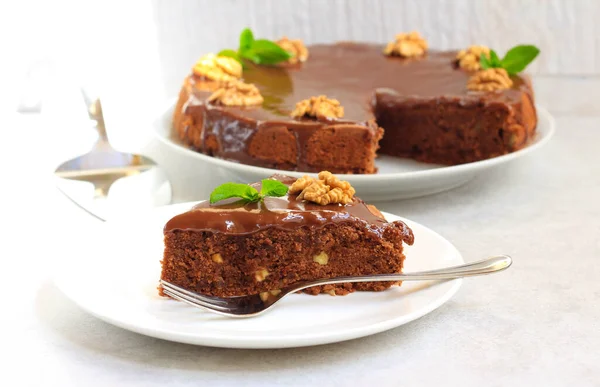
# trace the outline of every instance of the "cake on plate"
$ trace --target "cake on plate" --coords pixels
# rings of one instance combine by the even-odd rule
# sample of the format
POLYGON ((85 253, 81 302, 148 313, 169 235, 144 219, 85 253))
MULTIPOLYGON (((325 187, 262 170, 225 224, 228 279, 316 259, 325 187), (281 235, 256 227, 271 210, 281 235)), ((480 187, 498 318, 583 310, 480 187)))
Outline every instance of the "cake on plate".
MULTIPOLYGON (((523 148, 535 134, 537 119, 531 82, 512 61, 499 60, 493 50, 483 46, 472 46, 460 51, 430 51, 425 40, 415 32, 399 35, 386 46, 374 44, 350 42, 304 46, 301 41, 285 39, 276 42, 293 55, 288 60, 275 64, 216 55, 208 55, 200 59, 184 82, 173 116, 174 130, 182 141, 198 152, 245 164, 279 169, 312 172, 327 170, 337 173, 369 174, 377 171, 375 159, 378 154, 415 159, 424 162, 451 165, 476 161, 506 154, 523 148)), ((254 59, 254 51, 247 51, 247 58, 254 59)))
MULTIPOLYGON (((306 176, 299 179, 278 175, 251 185, 229 183, 215 189, 210 201, 201 202, 188 211, 172 218, 164 227, 164 253, 161 279, 198 293, 225 297, 273 292, 300 281, 354 275, 401 273, 404 261, 403 244, 412 245, 414 239, 411 229, 401 221, 388 222, 374 206, 368 205, 354 195, 354 190, 346 181, 341 181, 328 172, 320 172, 317 179, 306 176)), ((388 282, 350 283, 312 287, 304 291, 311 294, 326 292, 332 295, 344 295, 357 290, 377 291, 386 289, 395 284, 388 282)))

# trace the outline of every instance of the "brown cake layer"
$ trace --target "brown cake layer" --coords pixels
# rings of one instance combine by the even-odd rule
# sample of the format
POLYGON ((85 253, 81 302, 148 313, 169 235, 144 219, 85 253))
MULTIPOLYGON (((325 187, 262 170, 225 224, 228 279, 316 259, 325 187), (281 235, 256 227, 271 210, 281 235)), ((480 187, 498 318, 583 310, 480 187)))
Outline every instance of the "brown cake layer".
POLYGON ((454 65, 455 52, 428 52, 424 57, 412 58, 389 57, 382 54, 382 46, 362 43, 339 43, 309 46, 310 58, 301 65, 274 67, 248 65, 243 74, 244 81, 256 85, 264 98, 262 106, 249 108, 216 106, 205 102, 210 93, 196 88, 198 80, 192 75, 185 80, 174 114, 174 126, 180 138, 196 150, 210 155, 246 164, 289 170, 313 171, 328 170, 337 173, 375 173, 375 160, 379 140, 381 154, 411 158, 432 163, 456 164, 489 158, 521 149, 534 134, 537 120, 531 84, 526 77, 514 76, 512 89, 489 92, 467 90, 466 85, 470 74, 454 65), (346 112, 342 120, 293 119, 289 116, 296 103, 304 99, 324 94, 340 101, 346 112))
MULTIPOLYGON (((202 202, 189 211, 174 217, 164 226, 165 246, 161 279, 200 293, 219 296, 231 296, 253 294, 279 289, 299 281, 342 276, 393 273, 401 272, 404 260, 403 243, 413 244, 413 233, 403 222, 387 222, 376 210, 357 198, 347 205, 331 204, 324 206, 297 199, 296 194, 280 198, 266 197, 263 202, 243 204, 239 202, 217 205, 202 202)), ((316 294, 326 292, 342 295, 357 290, 384 290, 395 283, 369 283, 331 285, 307 289, 307 293, 316 294)), ((290 185, 295 179, 276 176, 278 180, 290 185)))

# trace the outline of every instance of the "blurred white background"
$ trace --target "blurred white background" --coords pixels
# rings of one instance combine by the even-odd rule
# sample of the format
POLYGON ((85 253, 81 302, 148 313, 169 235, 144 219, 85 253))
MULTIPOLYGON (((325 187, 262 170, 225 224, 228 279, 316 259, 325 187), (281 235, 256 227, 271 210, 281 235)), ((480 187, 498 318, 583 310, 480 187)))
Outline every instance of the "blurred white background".
MULTIPOLYGON (((83 87, 89 94, 101 96, 111 144, 122 151, 147 153, 172 169, 182 161, 153 146, 151 123, 177 94, 180 84, 194 62, 205 53, 236 46, 239 32, 246 26, 251 27, 257 36, 275 39, 284 35, 302 39, 307 43, 353 40, 385 43, 400 31, 418 30, 428 39, 431 49, 461 48, 473 44, 487 44, 502 53, 515 44, 530 43, 541 47, 541 54, 527 71, 533 75, 537 101, 554 114, 598 114, 600 110, 600 27, 594 18, 600 13, 600 2, 592 0, 457 0, 359 0, 337 1, 299 0, 223 0, 219 1, 145 0, 116 1, 66 0, 44 1, 27 0, 18 2, 3 2, 0 6, 0 38, 5 49, 0 72, 0 120, 11 119, 4 127, 16 126, 15 120, 28 120, 27 126, 38 142, 52 145, 52 158, 46 154, 44 161, 49 171, 61 161, 88 150, 96 135, 90 130, 79 90, 83 87)), ((13 158, 14 146, 0 157, 13 158)), ((184 181, 190 177, 174 177, 184 181)))
POLYGON ((327 42, 346 39, 386 43, 396 32, 417 29, 429 40, 430 47, 441 49, 460 48, 477 43, 487 44, 501 52, 518 43, 531 43, 540 46, 542 54, 527 71, 535 75, 538 99, 553 111, 592 113, 598 111, 598 76, 600 72, 600 27, 594 18, 600 13, 600 2, 592 0, 462 0, 454 1, 432 0, 356 0, 323 2, 315 0, 210 0, 188 1, 182 0, 78 1, 68 0, 42 1, 27 0, 16 2, 3 2, 0 6, 0 34, 4 48, 2 79, 2 110, 37 111, 44 101, 67 99, 66 93, 80 86, 92 93, 102 95, 114 140, 122 147, 134 147, 147 140, 147 120, 165 101, 175 96, 182 79, 196 59, 205 53, 236 46, 239 31, 248 25, 260 36, 274 39, 284 35, 305 39, 306 43, 327 42), (564 78, 582 80, 580 98, 561 98, 561 82, 564 78))
POLYGON ((306 43, 329 42, 345 39, 386 43, 396 32, 417 29, 428 39, 431 47, 440 49, 459 48, 475 43, 487 44, 501 52, 517 43, 528 42, 539 46, 543 53, 527 71, 539 76, 597 76, 600 72, 600 29, 595 19, 600 12, 600 2, 592 0, 511 0, 507 1, 479 0, 446 1, 442 0, 355 0, 322 2, 314 0, 255 0, 187 1, 183 0, 79 1, 68 0, 46 1, 25 0, 17 2, 2 2, 0 16, 0 28, 6 57, 3 64, 10 67, 1 74, 11 89, 27 94, 30 89, 24 90, 28 76, 40 81, 51 75, 68 76, 76 82, 82 83, 96 92, 113 86, 131 99, 156 97, 160 99, 174 95, 182 78, 196 59, 204 53, 236 45, 239 31, 249 25, 257 35, 272 38, 287 35, 304 39, 306 43), (152 95, 144 95, 134 88, 141 87, 152 95))

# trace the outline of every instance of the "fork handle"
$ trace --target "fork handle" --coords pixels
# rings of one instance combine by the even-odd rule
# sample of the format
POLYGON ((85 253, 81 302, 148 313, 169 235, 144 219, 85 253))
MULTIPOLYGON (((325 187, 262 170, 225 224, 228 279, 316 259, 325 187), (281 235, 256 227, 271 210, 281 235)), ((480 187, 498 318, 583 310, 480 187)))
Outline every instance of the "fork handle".
POLYGON ((401 274, 399 275, 405 277, 400 280, 436 280, 451 279, 488 274, 504 270, 511 266, 512 262, 512 258, 507 255, 497 255, 481 260, 461 265, 435 270, 401 274))
POLYGON ((348 277, 338 277, 334 279, 324 279, 302 284, 297 290, 301 290, 312 286, 350 282, 369 282, 392 281, 429 280, 446 280, 481 275, 489 274, 507 269, 512 263, 512 258, 507 255, 499 255, 478 261, 461 265, 434 270, 408 273, 375 275, 348 277))

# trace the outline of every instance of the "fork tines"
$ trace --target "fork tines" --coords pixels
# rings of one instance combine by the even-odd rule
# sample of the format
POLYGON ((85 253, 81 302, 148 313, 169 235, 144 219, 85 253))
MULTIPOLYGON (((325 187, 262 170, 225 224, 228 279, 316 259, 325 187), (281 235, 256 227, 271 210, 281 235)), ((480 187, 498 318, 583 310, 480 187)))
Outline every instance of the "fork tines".
POLYGON ((213 311, 220 311, 226 313, 231 309, 227 307, 227 300, 219 299, 194 293, 182 288, 167 281, 161 280, 160 283, 163 289, 164 294, 178 300, 189 304, 196 307, 201 307, 209 309, 213 311))

